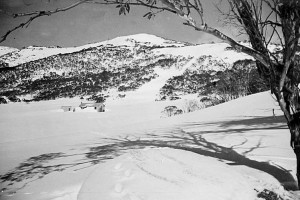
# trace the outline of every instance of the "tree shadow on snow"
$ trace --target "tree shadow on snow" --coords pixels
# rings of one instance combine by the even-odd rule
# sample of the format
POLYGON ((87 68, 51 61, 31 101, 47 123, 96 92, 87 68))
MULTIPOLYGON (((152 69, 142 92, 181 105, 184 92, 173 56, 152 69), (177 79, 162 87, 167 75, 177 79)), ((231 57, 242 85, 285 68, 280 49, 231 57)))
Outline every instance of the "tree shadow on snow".
POLYGON ((50 173, 51 172, 55 171, 59 171, 59 166, 45 166, 45 164, 49 161, 63 156, 63 153, 50 153, 48 154, 44 154, 37 156, 32 157, 21 163, 13 170, 0 177, 1 180, 4 181, 10 182, 9 186, 10 185, 14 182, 20 182, 26 179, 34 178, 36 175, 43 176, 50 173))
MULTIPOLYGON (((152 129, 151 132, 144 134, 142 138, 137 138, 133 136, 129 136, 122 138, 105 138, 108 142, 96 144, 93 144, 81 153, 77 154, 69 155, 62 153, 54 153, 44 154, 30 158, 23 162, 17 167, 9 172, 0 176, 1 182, 9 186, 21 181, 28 180, 23 187, 29 182, 43 177, 48 174, 68 169, 72 169, 87 165, 92 166, 116 157, 125 153, 133 149, 142 149, 148 147, 152 148, 165 147, 193 152, 205 156, 216 158, 230 165, 242 165, 265 172, 271 175, 279 181, 285 189, 292 190, 297 190, 296 182, 291 174, 285 169, 279 166, 272 165, 268 162, 263 162, 252 160, 241 154, 237 153, 234 149, 238 146, 247 143, 247 140, 238 145, 230 147, 225 147, 221 145, 207 140, 204 136, 206 134, 220 132, 224 133, 225 138, 227 134, 236 133, 246 133, 250 130, 285 129, 287 128, 281 117, 277 117, 274 121, 274 117, 254 117, 249 119, 243 119, 235 121, 228 121, 212 123, 187 123, 177 127, 181 128, 152 129), (198 131, 203 127, 212 126, 218 127, 218 131, 198 131), (64 160, 65 157, 76 157, 80 156, 81 158, 69 163, 64 160), (197 127, 196 131, 184 131, 184 130, 197 127), (235 129, 231 126, 241 125, 242 128, 235 129), (50 162, 56 160, 55 164, 50 162), (244 126, 249 128, 243 128, 244 126)), ((262 147, 260 142, 244 153, 248 153, 262 147)))
MULTIPOLYGON (((115 141, 115 144, 108 146, 113 149, 119 154, 123 153, 130 149, 142 149, 146 147, 150 147, 154 148, 159 147, 165 147, 193 152, 201 155, 216 158, 223 161, 230 165, 242 165, 265 172, 271 175, 279 181, 285 189, 290 190, 297 190, 297 186, 295 180, 289 171, 279 166, 272 165, 268 162, 262 162, 250 159, 245 156, 238 153, 233 149, 235 147, 225 147, 215 143, 207 141, 202 135, 196 132, 190 133, 185 133, 181 130, 177 130, 163 135, 151 135, 152 139, 129 139, 125 138, 121 139, 111 139, 115 141), (157 139, 153 138, 157 137, 157 139)), ((104 146, 92 147, 90 153, 89 151, 86 155, 87 158, 94 158, 94 159, 98 156, 104 156, 100 153, 103 148, 106 148, 105 144, 104 146)), ((247 153, 252 151, 256 149, 256 148, 260 148, 260 144, 258 142, 257 146, 250 148, 247 153)))
POLYGON ((224 127, 229 127, 235 125, 256 126, 256 127, 260 126, 261 128, 266 126, 270 128, 276 129, 280 128, 281 129, 287 129, 287 126, 285 120, 285 118, 282 114, 281 116, 268 117, 256 116, 252 116, 252 117, 248 119, 234 120, 227 121, 222 123, 221 126, 224 127))
POLYGON ((146 147, 165 147, 184 150, 210 157, 216 158, 225 162, 230 165, 242 165, 265 172, 271 175, 279 181, 286 190, 297 190, 297 184, 294 178, 289 171, 277 165, 274 165, 268 162, 264 162, 250 159, 245 155, 255 150, 263 147, 260 139, 256 145, 250 148, 242 154, 236 152, 234 148, 245 144, 249 141, 246 140, 240 144, 227 147, 221 145, 205 139, 204 135, 211 133, 224 133, 224 137, 229 134, 238 133, 246 135, 247 131, 260 130, 287 129, 283 116, 276 117, 256 117, 232 121, 228 121, 213 123, 209 123, 209 124, 219 128, 218 131, 185 131, 183 130, 191 128, 193 129, 198 126, 204 127, 208 124, 204 123, 188 123, 180 127, 171 130, 157 131, 154 130, 141 138, 128 137, 122 138, 108 138, 112 143, 108 145, 100 145, 91 147, 89 152, 86 153, 86 158, 90 159, 101 160, 104 150, 112 152, 112 156, 120 155, 131 149, 142 149, 146 147), (238 124, 242 128, 235 128, 238 124))

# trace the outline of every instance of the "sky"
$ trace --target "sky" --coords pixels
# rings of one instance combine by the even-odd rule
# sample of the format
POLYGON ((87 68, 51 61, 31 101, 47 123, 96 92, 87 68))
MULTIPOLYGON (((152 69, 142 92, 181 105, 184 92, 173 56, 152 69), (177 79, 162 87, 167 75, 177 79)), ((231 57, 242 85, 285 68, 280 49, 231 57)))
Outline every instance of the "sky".
MULTIPOLYGON (((216 38, 205 33, 199 32, 182 24, 183 20, 177 16, 171 13, 160 13, 153 19, 149 20, 142 16, 149 10, 139 7, 132 7, 130 13, 125 16, 119 16, 118 9, 114 6, 110 6, 90 4, 83 4, 68 11, 55 14, 51 16, 44 16, 35 20, 26 28, 19 29, 9 36, 6 41, 0 43, 0 46, 5 46, 21 48, 33 45, 40 46, 56 46, 69 47, 82 45, 102 41, 120 36, 142 33, 147 33, 170 39, 198 44, 198 43, 219 42, 216 38)), ((13 18, 5 13, 21 13, 39 10, 51 10, 69 5, 77 1, 75 0, 0 0, 0 35, 2 36, 9 30, 26 21, 27 17, 17 18, 13 18)), ((219 0, 203 0, 205 11, 205 21, 211 26, 220 29, 228 35, 235 38, 234 30, 230 29, 222 25, 222 17, 212 3, 218 3, 219 0)))

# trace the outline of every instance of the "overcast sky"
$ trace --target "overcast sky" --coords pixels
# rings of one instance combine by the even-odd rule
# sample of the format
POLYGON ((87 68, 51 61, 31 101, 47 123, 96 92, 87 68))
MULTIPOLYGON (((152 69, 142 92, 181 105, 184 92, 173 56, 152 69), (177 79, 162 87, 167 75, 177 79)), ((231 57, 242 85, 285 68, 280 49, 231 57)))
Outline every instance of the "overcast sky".
MULTIPOLYGON (((119 36, 141 33, 155 34, 155 35, 171 39, 195 43, 204 43, 212 41, 217 41, 214 37, 204 33, 198 32, 189 27, 182 25, 182 20, 177 16, 171 13, 162 13, 158 15, 153 19, 149 20, 142 17, 148 10, 140 7, 132 7, 130 14, 123 16, 118 16, 118 10, 113 5, 112 7, 100 5, 88 4, 83 4, 71 10, 53 15, 49 17, 42 17, 32 22, 28 28, 21 29, 10 35, 6 41, 0 44, 0 46, 7 46, 20 48, 31 45, 44 46, 48 46, 57 45, 65 47, 84 45, 88 43, 97 42, 113 38, 119 36)), ((5 34, 7 30, 11 29, 27 18, 21 18, 15 19, 4 13, 6 12, 19 13, 38 10, 48 10, 66 6, 76 2, 76 0, 0 0, 0 25, 1 29, 0 32, 1 36, 5 34)), ((205 18, 208 24, 222 30, 230 36, 234 35, 234 30, 222 26, 222 18, 212 3, 220 0, 203 0, 205 9, 205 18)))

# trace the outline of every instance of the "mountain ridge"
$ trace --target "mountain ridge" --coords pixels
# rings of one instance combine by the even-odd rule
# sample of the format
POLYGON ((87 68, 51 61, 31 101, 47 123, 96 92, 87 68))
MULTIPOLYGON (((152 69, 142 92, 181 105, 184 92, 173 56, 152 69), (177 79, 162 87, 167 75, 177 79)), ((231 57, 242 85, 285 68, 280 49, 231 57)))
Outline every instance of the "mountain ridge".
POLYGON ((123 46, 130 46, 134 45, 134 41, 135 41, 147 46, 153 45, 164 47, 176 46, 181 47, 187 45, 192 45, 192 44, 166 39, 158 36, 147 34, 134 34, 136 35, 122 36, 100 42, 92 43, 80 46, 72 47, 48 46, 50 47, 36 46, 29 46, 25 48, 19 49, 8 47, 0 46, 0 68, 9 67, 15 67, 21 64, 41 59, 55 55, 59 54, 63 54, 74 53, 92 48, 100 47, 104 45, 123 46))

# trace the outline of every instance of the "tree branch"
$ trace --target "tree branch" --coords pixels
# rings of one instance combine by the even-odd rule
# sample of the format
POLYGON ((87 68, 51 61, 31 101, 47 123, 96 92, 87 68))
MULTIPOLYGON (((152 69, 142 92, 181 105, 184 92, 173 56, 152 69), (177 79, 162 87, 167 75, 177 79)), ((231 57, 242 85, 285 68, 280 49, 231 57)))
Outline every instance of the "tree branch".
POLYGON ((91 0, 81 0, 73 4, 63 8, 59 8, 54 10, 44 11, 37 11, 25 13, 19 13, 11 15, 14 17, 14 18, 28 16, 35 15, 39 15, 43 16, 44 15, 48 15, 48 16, 56 13, 66 11, 71 9, 83 3, 90 1, 91 0))
POLYGON ((172 13, 176 13, 177 12, 167 7, 162 7, 156 6, 152 4, 148 4, 140 0, 137 0, 135 1, 139 3, 131 2, 122 2, 106 0, 104 2, 100 2, 93 0, 87 0, 89 1, 85 2, 86 3, 102 5, 122 5, 126 4, 134 6, 142 6, 150 8, 155 9, 166 11, 168 11, 172 13))
POLYGON ((240 44, 235 41, 231 38, 227 36, 221 32, 216 29, 209 27, 205 24, 204 26, 196 26, 191 23, 188 21, 183 24, 185 25, 193 27, 196 31, 199 31, 207 33, 216 37, 222 40, 227 43, 235 49, 240 52, 242 52, 253 57, 265 66, 265 67, 270 68, 270 67, 267 61, 267 58, 257 51, 255 50, 240 44))
POLYGON ((280 27, 282 27, 282 24, 278 22, 274 22, 269 20, 261 22, 258 23, 263 26, 268 25, 272 25, 280 27))
POLYGON ((69 10, 79 5, 88 1, 90 0, 81 0, 71 5, 64 8, 59 8, 55 10, 45 11, 38 11, 26 13, 13 14, 12 16, 15 18, 20 17, 29 16, 33 16, 26 21, 20 24, 12 29, 8 30, 1 38, 0 43, 6 40, 9 35, 13 32, 19 29, 19 28, 28 27, 29 24, 34 20, 40 17, 45 16, 49 16, 53 14, 69 10))

